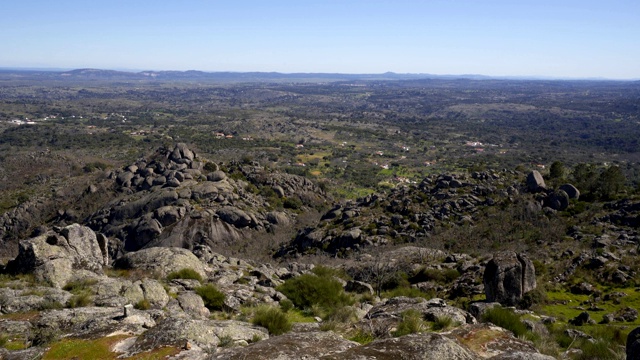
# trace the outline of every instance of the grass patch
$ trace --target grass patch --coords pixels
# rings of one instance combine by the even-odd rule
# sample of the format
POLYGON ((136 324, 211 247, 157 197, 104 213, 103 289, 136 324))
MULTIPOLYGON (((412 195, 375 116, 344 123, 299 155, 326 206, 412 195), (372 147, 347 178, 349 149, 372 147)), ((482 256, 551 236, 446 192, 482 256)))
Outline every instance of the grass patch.
POLYGON ((402 320, 397 326, 396 330, 391 334, 396 337, 410 334, 422 332, 426 329, 426 325, 424 321, 420 312, 414 309, 410 309, 402 312, 402 320))
POLYGON ((288 317, 279 307, 261 306, 256 309, 255 314, 252 320, 253 324, 267 328, 270 334, 275 335, 280 335, 291 330, 292 325, 288 317))
POLYGON ((196 280, 201 282, 202 278, 200 274, 194 270, 190 268, 183 268, 178 271, 172 272, 167 276, 167 280, 172 281, 170 280, 179 279, 191 279, 196 280))
POLYGON ((348 338, 351 342, 352 341, 359 343, 363 345, 367 344, 371 342, 375 339, 374 335, 371 333, 360 329, 352 336, 348 338))
POLYGON ((436 293, 427 293, 415 288, 407 287, 400 287, 384 292, 381 295, 382 298, 390 298, 402 296, 414 298, 423 298, 428 300, 434 297, 436 293))
MULTIPOLYGON (((69 360, 74 359, 79 360, 100 359, 109 360, 118 358, 118 354, 111 351, 111 349, 116 343, 129 337, 128 335, 119 335, 92 340, 80 339, 66 339, 53 343, 43 356, 42 360, 69 360)), ((163 347, 152 351, 139 354, 133 356, 127 359, 144 360, 159 360, 178 354, 180 350, 173 347, 163 347)))
POLYGON ((484 322, 490 322, 498 326, 506 329, 512 332, 517 337, 521 337, 528 336, 530 333, 524 324, 520 319, 520 317, 511 310, 497 306, 487 310, 483 315, 481 320, 484 322))

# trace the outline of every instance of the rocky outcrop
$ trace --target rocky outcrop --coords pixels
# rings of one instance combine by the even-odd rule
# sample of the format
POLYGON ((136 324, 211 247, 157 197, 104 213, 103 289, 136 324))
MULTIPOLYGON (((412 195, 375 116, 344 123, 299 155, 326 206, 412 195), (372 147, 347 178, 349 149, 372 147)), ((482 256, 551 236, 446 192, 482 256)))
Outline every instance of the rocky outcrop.
POLYGON ((321 359, 324 356, 330 356, 334 354, 342 355, 345 350, 358 346, 358 343, 346 340, 332 332, 303 332, 301 333, 289 333, 258 342, 247 347, 230 349, 211 356, 210 360, 239 360, 243 359, 264 360, 271 360, 275 359, 282 360, 321 359))
POLYGON ((433 333, 426 333, 422 334, 413 334, 395 338, 377 340, 365 345, 351 348, 338 354, 335 354, 322 357, 322 359, 351 359, 355 360, 366 359, 391 360, 399 359, 416 360, 475 360, 480 358, 463 345, 456 341, 439 334, 433 333))
POLYGON ((457 340, 463 345, 470 349, 479 359, 520 359, 553 360, 553 357, 541 354, 530 342, 514 337, 512 333, 505 329, 489 323, 475 324, 464 325, 454 329, 446 334, 447 337, 457 340))
POLYGON ((229 245, 262 233, 284 231, 295 222, 295 214, 286 208, 276 212, 264 194, 274 193, 273 187, 280 187, 289 199, 301 200, 302 206, 323 204, 326 199, 324 192, 316 185, 304 177, 268 171, 256 164, 249 166, 237 163, 226 164, 225 170, 238 175, 231 177, 213 163, 207 162, 208 175, 203 175, 204 162, 184 144, 177 144, 173 149, 161 148, 147 159, 141 159, 123 169, 112 171, 109 175, 118 197, 90 216, 88 222, 90 227, 108 236, 112 240, 111 256, 115 258, 128 252, 146 248, 162 246, 193 248, 199 244, 212 246, 229 245))
POLYGON ((421 298, 395 297, 386 300, 374 306, 367 314, 367 319, 402 319, 401 314, 408 310, 415 310, 422 313, 424 319, 430 321, 434 321, 438 318, 443 317, 448 317, 455 323, 462 324, 478 322, 470 313, 456 307, 447 305, 444 300, 437 298, 426 300, 421 298))
POLYGON ((501 253, 495 254, 486 266, 483 279, 486 297, 486 302, 498 302, 507 306, 513 306, 519 303, 525 293, 535 289, 536 285, 535 270, 532 262, 525 254, 517 254, 511 251, 507 251, 501 253))
POLYGON ((8 264, 8 269, 13 272, 20 273, 34 273, 37 279, 59 288, 65 285, 71 278, 74 270, 87 270, 95 272, 102 272, 102 267, 109 264, 107 241, 105 237, 84 226, 74 224, 63 228, 59 228, 49 231, 42 235, 29 239, 20 242, 18 256, 8 264))
POLYGON ((114 263, 114 267, 124 269, 133 269, 146 271, 150 274, 155 274, 162 277, 165 277, 172 272, 187 268, 194 270, 203 278, 207 278, 207 274, 203 265, 197 257, 193 253, 188 250, 180 248, 172 248, 156 247, 141 250, 127 254, 122 257, 117 259, 114 263))

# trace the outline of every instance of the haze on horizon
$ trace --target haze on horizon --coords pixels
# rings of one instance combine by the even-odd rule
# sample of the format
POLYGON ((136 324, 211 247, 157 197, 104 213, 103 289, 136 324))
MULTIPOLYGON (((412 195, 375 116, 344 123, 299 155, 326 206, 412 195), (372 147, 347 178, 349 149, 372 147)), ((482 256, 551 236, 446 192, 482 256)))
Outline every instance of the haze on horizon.
POLYGON ((25 0, 4 2, 0 6, 0 67, 43 68, 89 68, 155 70, 250 71, 349 73, 382 73, 479 74, 491 76, 532 76, 566 78, 640 79, 640 2, 633 0, 562 0, 515 1, 499 0, 477 1, 473 0, 389 1, 376 0, 234 1, 185 0, 181 1, 119 0, 98 3, 75 0, 25 0))

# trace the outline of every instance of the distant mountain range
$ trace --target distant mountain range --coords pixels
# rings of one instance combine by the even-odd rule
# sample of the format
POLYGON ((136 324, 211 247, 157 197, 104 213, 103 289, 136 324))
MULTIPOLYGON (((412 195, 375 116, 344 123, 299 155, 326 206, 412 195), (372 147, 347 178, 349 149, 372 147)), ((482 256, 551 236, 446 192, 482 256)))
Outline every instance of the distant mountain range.
MULTIPOLYGON (((204 82, 322 82, 372 80, 384 80, 453 79, 482 80, 496 79, 511 80, 579 80, 577 79, 563 79, 548 77, 498 77, 472 74, 454 75, 416 74, 402 74, 391 72, 379 74, 353 74, 331 73, 290 73, 268 72, 208 72, 192 70, 186 71, 144 71, 136 72, 96 69, 77 69, 73 70, 0 68, 0 80, 37 80, 64 81, 68 80, 77 81, 139 81, 143 82, 148 81, 170 82, 175 81, 204 82)), ((607 80, 602 78, 581 79, 582 80, 607 80)))

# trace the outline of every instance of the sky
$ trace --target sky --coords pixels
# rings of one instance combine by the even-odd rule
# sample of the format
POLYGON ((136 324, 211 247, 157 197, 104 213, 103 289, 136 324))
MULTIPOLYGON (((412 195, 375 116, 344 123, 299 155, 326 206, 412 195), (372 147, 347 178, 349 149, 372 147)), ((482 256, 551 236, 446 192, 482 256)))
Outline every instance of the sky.
POLYGON ((479 74, 493 76, 536 76, 566 78, 640 79, 640 1, 636 0, 283 0, 90 0, 2 0, 0 4, 0 67, 43 68, 92 68, 126 70, 172 70, 354 73, 378 73, 479 74))

